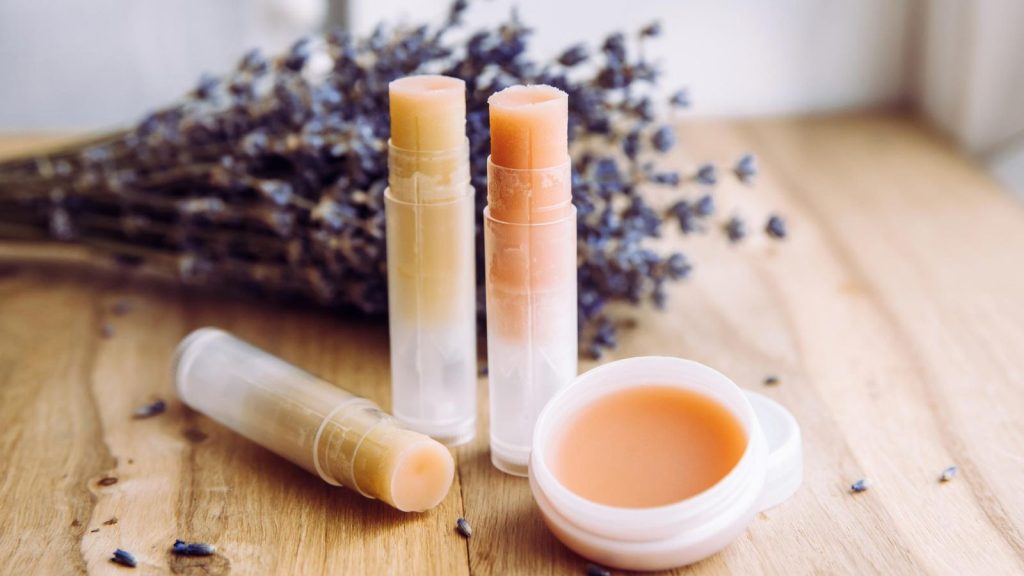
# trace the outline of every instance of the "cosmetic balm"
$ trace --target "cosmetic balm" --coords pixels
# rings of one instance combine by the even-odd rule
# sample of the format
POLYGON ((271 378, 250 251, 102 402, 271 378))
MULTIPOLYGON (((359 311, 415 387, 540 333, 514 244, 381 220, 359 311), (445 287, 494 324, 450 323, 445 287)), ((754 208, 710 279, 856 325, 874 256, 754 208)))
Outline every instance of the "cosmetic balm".
POLYGON ((670 357, 638 357, 613 362, 586 372, 554 396, 538 417, 529 471, 531 491, 548 527, 562 542, 581 555, 602 564, 626 570, 663 570, 694 563, 719 551, 740 535, 756 512, 778 505, 796 492, 802 481, 802 452, 799 425, 786 409, 762 395, 743 391, 723 374, 696 362, 670 357))
POLYGON ((392 137, 389 142, 389 188, 385 191, 386 231, 392 382, 392 411, 402 424, 451 446, 467 443, 475 435, 477 368, 474 191, 470 184, 469 149, 465 131, 465 86, 463 80, 442 76, 422 75, 394 80, 389 87, 392 137))
POLYGON ((186 405, 320 477, 329 484, 347 487, 369 498, 378 499, 402 511, 423 511, 437 506, 448 492, 454 478, 454 461, 447 448, 425 435, 400 427, 394 418, 383 412, 370 400, 356 396, 326 382, 219 329, 201 328, 187 336, 178 347, 174 367, 174 378, 178 395, 186 405))
POLYGON ((535 419, 552 395, 574 379, 577 368, 577 283, 576 212, 571 202, 571 170, 568 152, 568 97, 564 92, 549 86, 512 86, 489 97, 491 153, 488 163, 488 204, 484 211, 485 266, 490 417, 490 446, 492 463, 509 474, 526 475, 535 419))

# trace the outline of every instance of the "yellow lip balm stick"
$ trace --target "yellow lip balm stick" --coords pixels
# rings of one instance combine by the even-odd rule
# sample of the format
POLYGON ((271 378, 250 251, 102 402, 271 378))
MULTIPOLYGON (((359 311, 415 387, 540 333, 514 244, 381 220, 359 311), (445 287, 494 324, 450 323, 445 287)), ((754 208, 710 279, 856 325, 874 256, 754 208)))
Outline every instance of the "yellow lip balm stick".
POLYGON ((389 188, 385 193, 393 413, 404 426, 428 435, 450 446, 466 443, 476 434, 476 315, 474 191, 470 184, 469 149, 465 131, 465 85, 462 80, 441 76, 422 75, 395 80, 389 86, 392 135, 389 144, 389 188))

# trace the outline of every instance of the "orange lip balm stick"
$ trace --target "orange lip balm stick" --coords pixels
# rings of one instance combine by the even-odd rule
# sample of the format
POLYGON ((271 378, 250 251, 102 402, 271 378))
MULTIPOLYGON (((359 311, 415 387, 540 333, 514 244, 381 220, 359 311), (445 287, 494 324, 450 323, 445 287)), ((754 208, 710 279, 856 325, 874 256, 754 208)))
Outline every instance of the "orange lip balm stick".
POLYGON ((451 446, 469 441, 475 434, 477 368, 476 363, 476 309, 474 191, 470 184, 468 141, 465 134, 465 83, 449 76, 410 76, 392 82, 389 87, 392 135, 389 144, 389 188, 385 193, 393 413, 402 424, 451 446))
POLYGON ((577 368, 576 235, 575 207, 571 204, 571 167, 568 152, 568 97, 564 92, 549 86, 513 86, 489 97, 491 153, 488 163, 488 205, 484 212, 491 456, 494 466, 510 474, 526 475, 534 422, 549 398, 575 377, 577 368))

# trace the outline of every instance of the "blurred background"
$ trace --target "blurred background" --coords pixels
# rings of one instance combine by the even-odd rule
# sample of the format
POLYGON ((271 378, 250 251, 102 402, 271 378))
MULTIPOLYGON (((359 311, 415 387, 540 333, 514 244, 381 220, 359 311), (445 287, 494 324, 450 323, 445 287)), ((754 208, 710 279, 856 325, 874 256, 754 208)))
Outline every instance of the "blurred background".
MULTIPOLYGON (((613 29, 632 30, 657 19, 665 33, 647 48, 664 70, 663 88, 690 87, 693 116, 736 117, 837 113, 849 110, 896 108, 911 110, 941 129, 1024 199, 1024 2, 1013 0, 775 0, 769 3, 746 0, 517 0, 478 1, 470 7, 468 27, 505 18, 515 4, 522 20, 537 29, 531 49, 540 56, 551 55, 578 41, 597 42, 613 29)), ((415 23, 442 18, 449 0, 180 0, 173 2, 126 0, 0 0, 0 133, 74 132, 123 125, 192 88, 201 74, 227 71, 249 47, 260 47, 274 54, 305 34, 336 26, 364 34, 381 21, 415 23)))

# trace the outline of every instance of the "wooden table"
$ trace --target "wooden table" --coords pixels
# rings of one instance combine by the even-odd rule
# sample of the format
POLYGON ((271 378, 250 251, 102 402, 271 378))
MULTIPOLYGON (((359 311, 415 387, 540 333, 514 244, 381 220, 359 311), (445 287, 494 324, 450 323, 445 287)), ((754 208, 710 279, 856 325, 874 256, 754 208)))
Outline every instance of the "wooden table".
MULTIPOLYGON (((704 158, 727 163, 745 150, 759 153, 764 174, 753 189, 724 183, 719 201, 725 215, 735 210, 759 221, 776 207, 788 216, 792 236, 782 244, 759 236, 735 247, 703 238, 684 241, 697 266, 694 279, 675 288, 667 312, 627 311, 639 320, 614 356, 676 354, 716 366, 744 386, 762 391, 791 409, 804 429, 805 485, 791 501, 754 519, 747 532, 724 552, 680 573, 1021 573, 1024 561, 1024 208, 937 136, 902 117, 881 114, 818 119, 688 123, 675 162, 704 158), (951 483, 939 484, 937 475, 952 463, 961 471, 951 483), (850 482, 869 477, 870 490, 850 495, 850 482), (779 375, 778 386, 761 385, 767 374, 779 375)), ((484 418, 474 444, 457 450, 457 480, 444 504, 430 513, 407 516, 324 483, 174 401, 168 366, 175 343, 192 328, 218 324, 299 365, 388 406, 387 331, 383 324, 337 317, 314 309, 275 307, 228 296, 202 295, 81 266, 34 262, 36 252, 8 243, 0 248, 0 436, 4 466, 0 502, 0 546, 6 559, 0 571, 124 573, 107 560, 117 546, 133 551, 141 561, 138 573, 341 574, 582 574, 584 562, 545 531, 524 480, 503 475, 489 465, 484 418), (211 559, 177 559, 167 552, 175 538, 214 542, 220 553, 211 559), (156 396, 171 400, 166 415, 133 421, 131 411, 156 396), (459 515, 473 523, 473 539, 463 540, 452 528, 459 515), (111 307, 126 299, 131 312, 117 317, 111 307), (116 330, 111 338, 100 336, 105 322, 116 330)), ((6 152, 23 150, 27 140, 7 137, 0 145, 6 152)))

